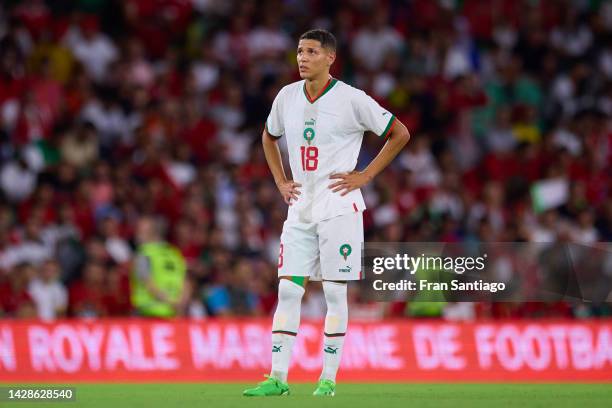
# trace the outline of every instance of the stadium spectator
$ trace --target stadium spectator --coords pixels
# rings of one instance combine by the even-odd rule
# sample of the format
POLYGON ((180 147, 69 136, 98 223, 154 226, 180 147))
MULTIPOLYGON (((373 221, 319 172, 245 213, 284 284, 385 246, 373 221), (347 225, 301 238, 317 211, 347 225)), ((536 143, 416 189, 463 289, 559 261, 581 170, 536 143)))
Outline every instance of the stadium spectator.
POLYGON ((109 74, 108 69, 111 63, 117 59, 118 53, 116 45, 105 35, 99 31, 99 23, 95 17, 91 16, 82 19, 78 27, 73 25, 66 34, 64 40, 72 52, 74 56, 85 68, 87 72, 95 82, 102 82, 109 74))
POLYGON ((36 306, 38 317, 43 320, 50 321, 58 318, 65 317, 68 304, 68 294, 66 289, 60 280, 59 265, 55 260, 49 260, 44 263, 40 269, 39 276, 34 278, 29 284, 28 291, 36 306))
POLYGON ((206 295, 206 304, 212 315, 221 317, 256 315, 260 314, 258 297, 256 292, 253 287, 254 278, 253 269, 250 263, 246 260, 239 260, 234 265, 224 283, 216 285, 210 288, 206 295))
POLYGON ((383 8, 376 7, 372 16, 368 17, 368 24, 363 27, 357 32, 352 45, 352 53, 357 63, 370 72, 374 72, 380 69, 388 56, 393 53, 399 53, 403 45, 403 40, 397 31, 393 28, 387 25, 388 17, 387 11, 383 8))
POLYGON ((163 240, 162 227, 158 221, 150 217, 142 217, 137 221, 136 232, 136 239, 139 245, 131 276, 131 294, 132 306, 137 313, 142 316, 165 318, 184 315, 187 303, 191 297, 191 288, 187 285, 185 260, 178 250, 163 240))
POLYGON ((71 315, 84 318, 96 318, 108 316, 108 311, 104 301, 105 293, 105 268, 102 264, 95 262, 88 262, 83 269, 83 278, 72 283, 69 289, 69 306, 71 315))
POLYGON ((61 138, 60 149, 62 159, 67 163, 79 169, 85 169, 93 164, 98 158, 98 142, 95 128, 91 122, 86 122, 73 129, 70 130, 61 138))
POLYGON ((23 158, 17 158, 17 159, 5 162, 5 163, 0 170, 0 183, 4 196, 11 202, 17 203, 24 200, 30 196, 36 187, 36 173, 30 169, 23 158))
POLYGON ((28 283, 37 271, 30 264, 22 263, 11 269, 8 273, 5 282, 0 283, 0 311, 4 317, 27 318, 36 318, 36 307, 34 302, 28 291, 28 283))

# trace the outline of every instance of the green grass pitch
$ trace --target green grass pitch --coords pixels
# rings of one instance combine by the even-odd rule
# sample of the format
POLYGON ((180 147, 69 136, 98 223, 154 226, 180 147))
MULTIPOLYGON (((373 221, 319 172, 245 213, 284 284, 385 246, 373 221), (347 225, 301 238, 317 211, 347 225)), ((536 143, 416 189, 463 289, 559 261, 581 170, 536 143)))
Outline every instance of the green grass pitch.
MULTIPOLYGON (((338 384, 335 397, 314 397, 310 395, 314 389, 314 384, 291 384, 291 395, 282 397, 248 398, 241 395, 243 389, 254 384, 229 383, 175 384, 85 384, 78 383, 70 385, 76 388, 76 402, 0 402, 2 408, 48 407, 135 408, 171 408, 176 407, 197 408, 238 407, 242 408, 255 407, 312 408, 319 407, 348 408, 364 407, 373 408, 387 408, 396 407, 407 408, 433 407, 468 408, 537 407, 547 408, 578 407, 594 408, 601 407, 612 407, 612 384, 456 384, 411 383, 407 384, 342 384, 338 384)), ((0 382, 0 387, 9 386, 0 382)), ((62 386, 56 383, 48 386, 62 386)))

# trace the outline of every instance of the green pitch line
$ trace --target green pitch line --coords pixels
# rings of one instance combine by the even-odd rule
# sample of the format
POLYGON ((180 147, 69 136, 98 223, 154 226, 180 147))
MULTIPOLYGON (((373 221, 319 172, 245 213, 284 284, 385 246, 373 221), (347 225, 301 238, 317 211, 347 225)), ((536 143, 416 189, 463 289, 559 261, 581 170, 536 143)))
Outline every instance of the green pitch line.
POLYGON ((522 408, 539 407, 543 408, 582 407, 595 408, 612 406, 612 384, 423 384, 338 384, 335 397, 314 397, 310 395, 316 384, 291 384, 291 395, 286 397, 246 398, 241 395, 243 389, 253 384, 224 383, 220 384, 130 384, 126 385, 102 384, 72 384, 76 389, 77 402, 56 403, 48 402, 38 403, 22 402, 14 403, 2 401, 0 407, 5 408, 48 407, 139 408, 209 407, 213 408, 236 407, 244 408, 251 407, 316 408, 320 407, 341 408, 373 407, 390 408, 438 408, 442 407, 457 408, 487 408, 518 407, 522 408))

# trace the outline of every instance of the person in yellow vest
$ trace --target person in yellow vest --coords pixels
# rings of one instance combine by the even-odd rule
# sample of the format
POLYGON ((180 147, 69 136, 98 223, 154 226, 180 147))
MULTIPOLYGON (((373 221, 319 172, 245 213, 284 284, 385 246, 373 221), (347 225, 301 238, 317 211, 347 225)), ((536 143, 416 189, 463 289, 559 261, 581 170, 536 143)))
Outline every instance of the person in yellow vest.
POLYGON ((138 220, 136 232, 136 239, 139 245, 130 278, 131 294, 131 303, 136 313, 141 316, 164 318, 169 318, 182 315, 189 298, 188 287, 186 280, 186 265, 183 257, 179 250, 162 239, 161 228, 156 219, 149 217, 143 217, 138 220))

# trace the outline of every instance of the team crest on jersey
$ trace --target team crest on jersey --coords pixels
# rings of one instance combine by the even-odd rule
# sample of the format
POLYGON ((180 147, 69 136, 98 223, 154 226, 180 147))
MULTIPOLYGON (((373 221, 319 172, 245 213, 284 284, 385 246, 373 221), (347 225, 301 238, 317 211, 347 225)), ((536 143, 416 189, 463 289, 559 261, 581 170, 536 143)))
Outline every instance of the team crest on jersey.
POLYGON ((344 260, 347 260, 347 257, 351 254, 352 250, 351 246, 348 244, 344 244, 340 247, 339 251, 342 256, 343 256, 344 260))
POLYGON ((309 146, 312 140, 313 140, 315 136, 315 132, 313 128, 309 127, 305 129, 303 135, 304 139, 308 142, 309 146))

